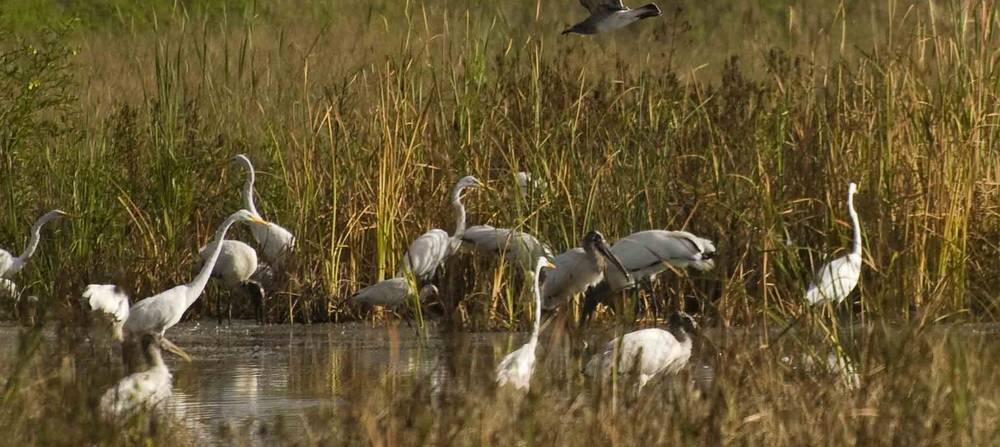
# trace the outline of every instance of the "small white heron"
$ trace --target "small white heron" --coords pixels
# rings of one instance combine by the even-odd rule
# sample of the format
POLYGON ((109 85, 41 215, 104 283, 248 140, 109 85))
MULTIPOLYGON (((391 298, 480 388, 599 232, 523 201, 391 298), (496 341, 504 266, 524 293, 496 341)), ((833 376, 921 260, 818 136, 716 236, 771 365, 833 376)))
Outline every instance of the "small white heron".
POLYGON ((468 228, 461 239, 466 244, 472 247, 475 252, 483 255, 496 256, 503 254, 505 259, 525 270, 532 268, 531 262, 542 256, 553 258, 554 256, 550 248, 533 236, 525 232, 506 228, 498 228, 488 225, 477 225, 468 228))
POLYGON ((363 304, 381 306, 392 309, 402 306, 414 295, 418 295, 418 300, 422 302, 438 293, 437 287, 431 284, 423 286, 417 294, 413 284, 406 278, 397 277, 388 279, 366 287, 356 292, 351 298, 355 302, 363 304))
POLYGON ((55 219, 69 215, 61 210, 53 210, 41 216, 32 226, 30 230, 30 238, 28 243, 21 255, 16 257, 6 250, 0 249, 0 278, 13 279, 14 275, 21 271, 36 251, 40 241, 40 235, 42 227, 47 223, 55 219))
POLYGON ((650 380, 661 373, 674 374, 681 370, 688 362, 691 356, 692 342, 691 337, 698 327, 691 316, 682 312, 675 312, 669 319, 667 330, 655 328, 644 329, 628 333, 607 343, 602 352, 594 355, 587 363, 585 372, 589 377, 607 380, 616 370, 618 374, 636 373, 638 390, 642 389, 650 380))
MULTIPOLYGON (((222 245, 218 244, 208 260, 204 262, 201 270, 193 280, 189 283, 177 286, 151 297, 146 298, 138 302, 131 308, 129 317, 124 326, 125 332, 130 336, 138 336, 149 333, 156 334, 162 337, 165 331, 179 322, 187 309, 197 300, 204 290, 222 250, 222 245)), ((216 230, 214 239, 216 242, 224 240, 226 233, 233 224, 240 221, 260 223, 267 223, 246 210, 240 210, 228 217, 216 230)))
POLYGON ((535 352, 537 348, 542 316, 541 293, 539 283, 540 273, 543 268, 555 268, 555 265, 546 257, 542 256, 537 258, 534 274, 534 280, 535 316, 533 330, 529 341, 518 349, 505 356, 498 365, 496 371, 496 381, 498 386, 502 387, 508 384, 521 391, 528 391, 530 386, 530 380, 533 372, 535 360, 535 352))
POLYGON ((822 302, 831 302, 836 305, 842 303, 856 287, 859 281, 862 262, 862 238, 858 215, 854 208, 853 199, 858 187, 855 183, 850 183, 848 189, 848 210, 853 226, 853 243, 851 252, 830 262, 819 269, 805 294, 806 301, 812 306, 822 302))
POLYGON ((563 304, 602 280, 607 269, 607 260, 611 261, 615 268, 619 269, 625 277, 629 279, 629 275, 621 262, 610 250, 602 234, 596 231, 591 231, 585 235, 582 244, 582 248, 572 248, 557 256, 553 261, 555 269, 547 273, 542 289, 543 305, 545 309, 553 309, 563 304))
POLYGON ((620 271, 612 269, 607 272, 603 282, 587 290, 582 313, 581 323, 586 322, 598 303, 609 295, 632 287, 639 283, 651 289, 651 285, 657 275, 668 269, 668 265, 677 268, 685 268, 690 267, 704 272, 715 267, 714 260, 716 249, 712 241, 683 231, 646 230, 631 234, 612 245, 610 250, 621 262, 630 275, 629 280, 620 271))
POLYGON ((82 301, 94 312, 99 313, 110 322, 114 339, 118 341, 124 341, 123 328, 129 316, 130 311, 129 296, 123 289, 116 285, 108 284, 93 284, 86 286, 82 295, 82 301))
MULTIPOLYGON (((256 251, 248 245, 240 241, 232 240, 224 240, 222 248, 212 272, 212 277, 220 279, 226 288, 231 291, 242 291, 250 297, 254 305, 256 318, 259 324, 263 322, 263 305, 265 297, 265 292, 261 284, 252 278, 258 269, 258 260, 256 251)), ((198 251, 203 263, 208 261, 215 248, 216 242, 212 241, 198 251)), ((230 299, 229 308, 231 314, 232 304, 230 299)), ((221 309, 219 318, 221 322, 221 309)))
POLYGON ((409 272, 421 282, 429 281, 446 258, 455 252, 460 246, 462 238, 466 230, 466 212, 460 196, 467 187, 483 187, 482 183, 474 176, 466 176, 458 181, 451 192, 450 200, 455 212, 456 224, 455 232, 451 237, 444 230, 433 229, 420 236, 412 242, 404 256, 396 277, 405 277, 409 272))
POLYGON ((523 200, 527 201, 532 192, 544 192, 548 187, 548 183, 543 179, 539 179, 533 178, 531 174, 524 171, 520 171, 515 174, 516 182, 519 192, 523 200))
MULTIPOLYGON (((255 222, 250 224, 250 228, 255 240, 260 245, 264 259, 272 266, 281 267, 286 255, 294 249, 295 239, 291 232, 277 224, 272 222, 261 223, 255 222)), ((265 222, 255 207, 254 198, 254 192, 255 172, 252 164, 248 157, 242 154, 238 154, 231 161, 242 164, 247 172, 247 179, 242 190, 242 198, 244 202, 244 209, 250 212, 262 222, 265 222)))
POLYGON ((126 419, 140 411, 156 411, 172 393, 172 375, 164 363, 161 353, 161 347, 183 356, 181 351, 168 341, 157 335, 151 334, 144 334, 140 339, 143 354, 149 367, 143 371, 133 373, 125 377, 116 385, 105 392, 100 401, 100 413, 107 421, 121 421, 126 419))
POLYGON ((589 11, 590 15, 583 21, 574 25, 561 33, 564 34, 571 33, 588 34, 597 34, 621 28, 642 19, 661 15, 660 9, 652 3, 633 9, 624 6, 622 0, 580 0, 581 5, 589 11))

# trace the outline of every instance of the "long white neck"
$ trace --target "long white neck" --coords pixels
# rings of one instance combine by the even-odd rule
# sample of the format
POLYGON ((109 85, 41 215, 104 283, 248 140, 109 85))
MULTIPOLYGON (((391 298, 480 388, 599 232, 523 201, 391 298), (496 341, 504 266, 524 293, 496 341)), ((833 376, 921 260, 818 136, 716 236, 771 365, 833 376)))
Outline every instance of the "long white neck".
POLYGON ((247 178, 242 190, 242 198, 244 202, 244 208, 256 217, 260 217, 260 216, 255 206, 254 199, 254 194, 255 172, 253 166, 247 158, 241 156, 239 159, 247 171, 247 178))
POLYGON ((40 234, 41 230, 44 225, 58 216, 58 215, 51 213, 47 213, 38 219, 32 226, 30 232, 30 238, 28 243, 21 255, 17 258, 23 263, 25 262, 36 252, 40 239, 40 234))
POLYGON ((540 331, 542 315, 542 309, 540 285, 540 274, 543 267, 541 262, 537 264, 534 274, 534 279, 533 290, 535 302, 535 317, 532 335, 530 343, 537 343, 540 331))
POLYGON ((852 192, 848 198, 848 207, 853 226, 853 239, 852 254, 859 256, 862 254, 862 247, 861 230, 858 215, 854 208, 853 201, 854 193, 852 192))
POLYGON ((230 216, 216 231, 211 254, 205 261, 201 270, 192 282, 188 283, 187 296, 187 306, 189 307, 194 303, 204 290, 211 276, 211 274, 222 250, 223 241, 226 233, 233 224, 238 220, 239 216, 230 216))
POLYGON ((457 188, 452 192, 451 201, 455 211, 456 221, 455 230, 451 238, 460 239, 464 236, 466 228, 466 213, 465 208, 461 201, 461 193, 464 188, 457 188))

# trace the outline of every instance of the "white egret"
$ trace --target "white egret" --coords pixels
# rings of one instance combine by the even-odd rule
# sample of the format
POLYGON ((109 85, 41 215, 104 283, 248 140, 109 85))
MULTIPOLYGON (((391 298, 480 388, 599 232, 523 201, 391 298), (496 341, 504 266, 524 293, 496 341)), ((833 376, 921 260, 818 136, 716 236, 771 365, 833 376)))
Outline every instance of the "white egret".
POLYGON ((853 201, 857 188, 856 183, 850 183, 848 190, 848 210, 853 226, 853 243, 851 252, 824 265, 816 274, 805 295, 806 300, 811 306, 823 302, 832 302, 836 304, 842 303, 856 287, 859 281, 862 261, 862 238, 858 215, 854 208, 853 201))
POLYGON ((123 289, 116 285, 106 284, 92 284, 87 286, 82 294, 82 300, 93 312, 97 312, 101 314, 110 321, 112 328, 114 339, 118 341, 124 341, 123 328, 129 316, 130 311, 129 296, 123 289))
MULTIPOLYGON (((148 333, 157 334, 162 337, 165 331, 179 322, 185 312, 198 298, 205 288, 222 250, 222 244, 217 244, 208 260, 204 262, 201 270, 191 282, 186 284, 177 286, 154 296, 139 301, 131 308, 129 317, 124 326, 125 332, 132 336, 137 336, 148 333)), ((214 241, 223 241, 226 233, 233 224, 240 221, 259 223, 265 222, 247 210, 240 210, 228 217, 216 230, 214 241)))
POLYGON ((496 371, 496 382, 500 387, 509 384, 522 391, 527 391, 530 386, 530 380, 533 372, 535 360, 535 352, 537 348, 542 316, 541 292, 539 284, 540 273, 543 268, 555 268, 555 265, 546 257, 542 256, 537 258, 534 276, 535 319, 532 333, 529 341, 518 349, 505 356, 498 365, 496 371))
POLYGON ((544 191, 548 187, 548 183, 543 179, 534 179, 530 173, 524 171, 520 171, 515 174, 517 186, 522 199, 526 201, 531 193, 544 191))
POLYGON ((421 302, 439 293, 437 287, 431 284, 426 285, 421 288, 418 295, 411 281, 405 278, 399 277, 387 279, 366 287, 356 292, 351 298, 355 302, 363 304, 381 306, 393 309, 397 308, 406 303, 408 299, 417 294, 418 300, 421 302))
MULTIPOLYGON (((242 290, 252 299, 258 324, 263 322, 263 305, 265 297, 265 292, 261 284, 252 278, 258 269, 258 260, 256 251, 248 245, 240 241, 232 240, 223 240, 222 248, 212 272, 212 277, 220 279, 230 291, 242 290)), ((216 242, 212 241, 198 251, 203 263, 208 261, 215 248, 216 242)), ((230 299, 229 308, 231 314, 232 303, 230 299)), ((219 317, 221 321, 221 309, 219 317)))
POLYGON ((541 256, 553 258, 554 256, 550 248, 530 234, 516 230, 504 228, 496 228, 489 225, 477 225, 468 228, 460 239, 477 253, 494 256, 504 255, 505 259, 525 270, 532 268, 531 262, 541 256))
POLYGON ((115 386, 107 390, 101 398, 99 408, 102 416, 108 421, 121 421, 130 417, 142 410, 153 411, 157 410, 172 393, 172 375, 164 363, 161 353, 161 347, 173 351, 176 347, 158 335, 150 334, 144 334, 141 338, 142 351, 149 366, 146 370, 130 374, 124 378, 115 386))
POLYGON ((552 309, 563 304, 602 280, 607 269, 606 260, 610 260, 614 267, 620 270, 625 277, 629 279, 629 275, 621 262, 609 249, 602 234, 596 231, 591 231, 585 235, 581 248, 573 248, 564 252, 556 257, 553 261, 555 269, 547 273, 542 289, 543 305, 546 309, 552 309))
POLYGON ((653 378, 661 373, 675 374, 687 364, 691 354, 692 344, 691 338, 697 327, 692 317, 682 312, 675 312, 669 319, 667 330, 655 328, 644 329, 628 333, 607 343, 602 351, 591 358, 585 368, 585 373, 592 378, 608 379, 615 370, 619 374, 637 373, 639 391, 653 378))
POLYGON ((651 3, 635 9, 630 9, 622 4, 622 0, 580 0, 581 5, 589 11, 590 15, 583 21, 563 31, 562 34, 572 33, 587 34, 597 34, 621 28, 642 19, 661 15, 661 11, 655 4, 651 3))
POLYGON ((587 290, 582 313, 581 323, 586 322, 598 303, 611 294, 633 287, 638 282, 651 289, 651 285, 658 274, 668 269, 668 265, 678 268, 685 268, 689 267, 704 271, 714 268, 714 259, 716 249, 712 241, 683 231, 646 230, 634 233, 621 239, 611 246, 611 251, 621 262, 630 275, 628 280, 619 270, 612 269, 607 272, 603 282, 587 290))
POLYGON ((398 277, 405 277, 409 272, 421 282, 429 281, 446 258, 455 252, 460 246, 462 238, 466 230, 466 212, 461 199, 462 192, 469 187, 482 187, 482 183, 475 176, 466 176, 458 181, 451 192, 450 200, 455 212, 456 226, 454 234, 450 237, 444 230, 433 229, 425 233, 413 241, 405 254, 401 265, 396 275, 398 277))
POLYGON ((32 226, 30 230, 30 237, 29 242, 20 256, 15 257, 6 250, 0 249, 0 278, 13 279, 14 275, 23 269, 29 259, 33 256, 37 249, 40 239, 40 233, 43 226, 47 223, 55 219, 69 215, 61 210, 53 210, 40 217, 32 226))
MULTIPOLYGON (((277 224, 272 222, 261 223, 255 221, 249 225, 255 239, 261 248, 264 259, 272 266, 280 267, 284 261, 287 254, 294 249, 295 239, 291 232, 277 224)), ((254 201, 254 191, 255 173, 254 168, 248 157, 242 154, 238 154, 232 160, 243 165, 247 172, 247 179, 242 190, 242 198, 244 202, 244 209, 250 212, 262 222, 266 222, 256 209, 254 201)))

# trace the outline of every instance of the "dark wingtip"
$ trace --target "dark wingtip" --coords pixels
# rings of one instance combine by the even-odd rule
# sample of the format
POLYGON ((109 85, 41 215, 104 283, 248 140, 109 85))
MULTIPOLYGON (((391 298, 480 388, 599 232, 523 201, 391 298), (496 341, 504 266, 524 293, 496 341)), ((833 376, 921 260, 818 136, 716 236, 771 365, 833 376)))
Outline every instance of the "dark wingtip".
POLYGON ((650 3, 639 8, 638 9, 645 11, 641 14, 640 18, 646 18, 651 17, 660 16, 662 13, 658 6, 654 3, 650 3))

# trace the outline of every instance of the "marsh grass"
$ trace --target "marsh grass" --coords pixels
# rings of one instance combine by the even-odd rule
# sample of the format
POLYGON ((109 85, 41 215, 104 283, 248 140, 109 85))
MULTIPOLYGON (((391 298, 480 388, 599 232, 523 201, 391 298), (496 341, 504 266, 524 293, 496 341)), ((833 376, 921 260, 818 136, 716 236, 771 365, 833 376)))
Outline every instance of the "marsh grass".
MULTIPOLYGON (((83 320, 77 297, 87 283, 114 282, 142 297, 189 279, 200 248, 223 217, 238 207, 242 174, 225 163, 235 153, 248 153, 258 170, 257 201, 260 212, 297 235, 296 255, 266 304, 269 322, 346 321, 371 316, 346 300, 355 289, 392 275, 409 241, 429 228, 454 229, 446 194, 461 175, 475 174, 491 188, 466 194, 469 222, 524 229, 560 251, 573 246, 588 229, 598 229, 612 240, 644 228, 684 229, 715 240, 720 252, 715 271, 668 274, 655 288, 661 309, 680 308, 684 297, 694 297, 714 327, 773 326, 803 312, 801 296, 813 270, 847 246, 846 184, 855 180, 865 243, 863 275, 854 315, 877 328, 899 321, 915 333, 909 342, 885 343, 841 337, 835 326, 811 325, 787 340, 812 353, 833 346, 862 365, 862 390, 839 391, 824 379, 784 367, 778 358, 723 342, 714 385, 698 397, 640 398, 623 406, 569 401, 582 387, 568 370, 543 376, 541 390, 508 410, 518 415, 488 421, 493 393, 477 385, 469 395, 449 395, 451 408, 410 411, 430 398, 425 390, 399 396, 382 387, 353 411, 362 424, 318 439, 409 440, 572 442, 593 434, 610 443, 877 443, 996 442, 996 395, 975 393, 996 389, 980 345, 955 350, 955 340, 921 336, 941 321, 997 321, 998 200, 997 9, 991 2, 878 2, 874 4, 769 2, 735 8, 727 2, 688 2, 649 25, 587 40, 554 35, 568 19, 557 2, 371 2, 366 5, 288 1, 269 5, 228 1, 218 8, 189 9, 184 2, 98 2, 91 12, 20 1, 0 16, 14 37, 0 42, 0 204, 0 242, 19 252, 33 218, 56 206, 80 216, 48 226, 39 253, 17 282, 39 297, 37 320, 69 328, 83 320), (549 185, 521 199, 512 176, 523 169, 549 185), (908 374, 919 363, 929 374, 908 374), (36 31, 40 20, 56 31, 36 31)), ((72 409, 93 408, 94 390, 64 368, 78 347, 37 345, 38 330, 24 330, 16 371, 5 371, 4 418, 19 440, 45 441, 29 421, 82 422, 72 409), (70 398, 65 414, 48 406, 70 398)), ((465 329, 529 327, 531 314, 525 280, 504 263, 459 257, 449 262, 440 312, 465 329)), ((206 313, 205 300, 190 317, 206 313)))

